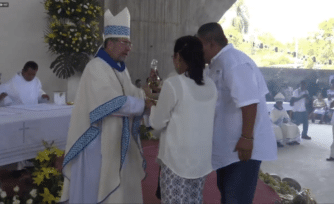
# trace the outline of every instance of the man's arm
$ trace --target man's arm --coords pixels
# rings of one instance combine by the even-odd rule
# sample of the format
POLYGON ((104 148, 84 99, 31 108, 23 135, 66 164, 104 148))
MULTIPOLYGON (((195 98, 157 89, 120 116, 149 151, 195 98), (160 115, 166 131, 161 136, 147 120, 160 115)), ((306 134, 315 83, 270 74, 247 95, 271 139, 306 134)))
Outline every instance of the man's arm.
POLYGON ((257 104, 252 104, 247 106, 241 107, 242 113, 242 134, 236 146, 235 150, 238 151, 238 155, 240 160, 242 161, 246 161, 250 159, 252 154, 253 146, 253 142, 254 136, 253 138, 254 126, 256 117, 257 109, 257 104))

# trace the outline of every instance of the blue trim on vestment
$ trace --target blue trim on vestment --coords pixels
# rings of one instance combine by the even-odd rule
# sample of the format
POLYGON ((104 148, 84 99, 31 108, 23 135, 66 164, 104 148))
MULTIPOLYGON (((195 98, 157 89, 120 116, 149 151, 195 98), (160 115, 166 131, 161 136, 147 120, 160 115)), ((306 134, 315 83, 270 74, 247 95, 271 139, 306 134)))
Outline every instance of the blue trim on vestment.
POLYGON ((104 49, 105 48, 100 48, 97 53, 95 57, 98 57, 105 61, 110 66, 115 69, 119 71, 119 72, 123 72, 125 69, 125 64, 124 62, 120 62, 121 66, 119 66, 117 62, 112 59, 109 55, 104 49))
POLYGON ((127 97, 125 96, 119 96, 107 102, 102 105, 99 106, 92 111, 90 113, 90 123, 93 124, 101 120, 105 117, 113 113, 118 111, 126 102, 127 101, 127 97))
POLYGON ((131 37, 130 36, 130 28, 125 26, 119 26, 114 25, 110 26, 106 26, 104 29, 104 34, 105 36, 110 35, 127 36, 131 37))
POLYGON ((76 141, 64 158, 63 164, 63 168, 66 165, 73 159, 87 146, 100 134, 100 130, 96 127, 92 126, 90 126, 88 130, 76 141))
MULTIPOLYGON (((140 139, 140 128, 141 120, 143 116, 143 115, 135 117, 134 117, 132 125, 132 136, 134 139, 136 143, 138 148, 140 149, 138 150, 143 150, 140 147, 139 143, 138 142, 140 139)), ((143 153, 144 152, 140 151, 141 157, 142 155, 143 161, 142 166, 145 171, 147 165, 146 162, 144 155, 143 157, 143 153)))
MULTIPOLYGON (((84 148, 90 144, 101 132, 99 128, 92 126, 97 122, 109 115, 116 112, 125 104, 127 100, 127 96, 119 96, 101 105, 95 109, 90 113, 90 117, 91 125, 88 129, 74 144, 66 155, 64 159, 63 166, 64 167, 73 159, 84 150, 84 148)), ((123 125, 122 140, 128 141, 121 144, 121 157, 125 157, 129 144, 130 135, 128 118, 123 116, 123 125), (123 130, 127 127, 127 131, 123 130)), ((121 167, 122 165, 124 161, 121 160, 121 167)))

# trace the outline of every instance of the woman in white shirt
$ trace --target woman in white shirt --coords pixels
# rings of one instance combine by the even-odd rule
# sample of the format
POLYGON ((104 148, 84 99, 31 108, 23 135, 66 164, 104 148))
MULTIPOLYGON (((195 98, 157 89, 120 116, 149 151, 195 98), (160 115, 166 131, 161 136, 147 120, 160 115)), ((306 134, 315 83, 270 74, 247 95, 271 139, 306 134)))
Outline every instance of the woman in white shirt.
POLYGON ((162 203, 202 203, 203 199, 202 192, 206 176, 212 171, 211 159, 212 149, 213 125, 217 95, 216 87, 213 81, 207 77, 203 76, 203 72, 205 65, 202 43, 196 37, 190 36, 185 36, 178 39, 175 44, 173 59, 174 65, 178 75, 166 79, 162 88, 157 105, 152 107, 151 111, 150 120, 151 127, 157 130, 162 130, 160 141, 158 159, 161 166, 160 181, 162 203))

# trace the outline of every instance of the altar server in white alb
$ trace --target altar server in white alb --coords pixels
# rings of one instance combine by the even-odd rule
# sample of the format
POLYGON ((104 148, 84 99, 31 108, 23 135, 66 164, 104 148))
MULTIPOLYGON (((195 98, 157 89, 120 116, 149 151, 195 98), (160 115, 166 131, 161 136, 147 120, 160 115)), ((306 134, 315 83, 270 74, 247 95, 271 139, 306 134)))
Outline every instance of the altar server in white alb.
POLYGON ((270 114, 271 119, 273 123, 273 126, 277 142, 277 146, 279 147, 283 147, 285 143, 289 145, 299 145, 301 141, 300 132, 299 128, 295 124, 291 122, 290 118, 287 112, 283 107, 283 102, 285 99, 284 95, 282 93, 278 93, 274 98, 276 102, 273 109, 270 114))
POLYGON ((11 80, 4 84, 0 85, 0 106, 19 105, 32 105, 37 104, 41 102, 49 100, 49 96, 42 90, 42 86, 40 80, 36 76, 38 69, 38 64, 32 61, 28 61, 24 66, 21 72, 17 73, 11 80))
POLYGON ((141 182, 145 175, 144 169, 145 163, 142 152, 138 130, 144 109, 151 103, 144 100, 144 92, 133 85, 124 62, 131 48, 130 35, 130 13, 126 8, 114 17, 108 9, 104 15, 104 33, 105 39, 104 48, 100 48, 95 57, 87 64, 80 81, 73 109, 63 165, 63 172, 65 179, 61 202, 78 203, 143 203, 142 195, 141 182))

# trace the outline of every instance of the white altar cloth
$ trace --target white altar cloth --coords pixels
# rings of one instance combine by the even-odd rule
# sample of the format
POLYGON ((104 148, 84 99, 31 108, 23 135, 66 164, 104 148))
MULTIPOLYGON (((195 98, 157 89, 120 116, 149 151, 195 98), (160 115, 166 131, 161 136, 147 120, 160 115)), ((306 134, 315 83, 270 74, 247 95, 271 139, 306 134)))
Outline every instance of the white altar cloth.
POLYGON ((9 106, 0 108, 0 162, 0 166, 25 160, 35 158, 37 154, 37 152, 44 149, 42 142, 42 140, 46 141, 50 144, 54 140, 54 145, 61 149, 65 149, 67 138, 67 134, 69 126, 71 114, 73 106, 63 106, 51 104, 40 104, 41 106, 39 109, 37 106, 29 110, 22 108, 13 107, 9 106), (6 115, 1 113, 12 113, 6 115))

